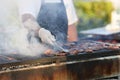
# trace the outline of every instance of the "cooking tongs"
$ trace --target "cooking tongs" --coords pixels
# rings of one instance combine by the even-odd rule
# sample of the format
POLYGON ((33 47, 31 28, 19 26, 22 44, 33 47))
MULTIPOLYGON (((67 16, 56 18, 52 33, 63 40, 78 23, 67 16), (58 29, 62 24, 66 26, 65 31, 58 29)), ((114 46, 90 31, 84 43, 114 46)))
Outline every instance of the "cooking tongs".
POLYGON ((69 50, 67 49, 65 49, 56 42, 54 42, 54 49, 57 50, 64 51, 65 52, 69 52, 69 50))

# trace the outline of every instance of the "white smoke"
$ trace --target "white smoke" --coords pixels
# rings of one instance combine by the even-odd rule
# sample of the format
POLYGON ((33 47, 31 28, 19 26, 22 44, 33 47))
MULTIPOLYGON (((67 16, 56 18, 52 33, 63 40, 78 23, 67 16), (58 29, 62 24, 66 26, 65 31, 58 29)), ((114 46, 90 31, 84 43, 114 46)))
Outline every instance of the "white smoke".
POLYGON ((35 40, 34 38, 33 40, 33 44, 29 44, 27 37, 28 32, 27 29, 26 29, 22 26, 21 25, 21 21, 20 23, 18 9, 16 3, 17 3, 16 1, 18 0, 1 0, 0 5, 0 54, 11 54, 15 53, 19 54, 32 56, 43 53, 47 48, 46 46, 38 43, 39 42, 35 43, 34 44, 35 40))

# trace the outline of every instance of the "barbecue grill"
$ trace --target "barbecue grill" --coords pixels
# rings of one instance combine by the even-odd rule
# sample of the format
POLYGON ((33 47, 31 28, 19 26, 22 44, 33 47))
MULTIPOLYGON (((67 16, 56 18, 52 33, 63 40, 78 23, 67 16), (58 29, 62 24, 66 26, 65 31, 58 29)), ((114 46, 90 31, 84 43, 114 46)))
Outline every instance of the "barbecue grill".
MULTIPOLYGON (((78 54, 72 54, 68 53, 65 55, 60 56, 58 55, 43 55, 42 58, 38 57, 25 57, 14 55, 16 54, 10 55, 1 55, 0 58, 1 63, 0 64, 0 80, 94 80, 101 80, 104 78, 119 76, 120 72, 120 49, 118 48, 99 48, 101 49, 94 50, 91 52, 84 51, 86 50, 76 53, 78 54)), ((97 43, 96 40, 95 43, 97 43)), ((75 43, 78 44, 80 43, 75 43)), ((98 43, 101 44, 103 43, 98 43)), ((88 45, 87 46, 88 48, 88 45)))

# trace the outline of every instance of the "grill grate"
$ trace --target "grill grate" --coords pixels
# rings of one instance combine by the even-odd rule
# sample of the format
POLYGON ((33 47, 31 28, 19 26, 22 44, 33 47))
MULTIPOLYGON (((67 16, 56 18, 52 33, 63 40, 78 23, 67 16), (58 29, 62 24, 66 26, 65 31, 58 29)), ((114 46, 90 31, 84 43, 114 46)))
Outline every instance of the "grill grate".
POLYGON ((88 40, 83 40, 83 41, 68 43, 63 46, 65 48, 69 49, 70 52, 66 53, 65 52, 61 51, 55 52, 56 53, 52 53, 49 55, 45 55, 45 54, 38 56, 31 57, 29 56, 25 56, 17 54, 7 55, 0 55, 0 73, 3 72, 7 71, 11 71, 21 69, 28 68, 36 66, 45 65, 49 65, 55 63, 67 62, 71 62, 81 60, 86 60, 90 59, 103 57, 110 56, 120 55, 120 49, 119 49, 120 47, 114 44, 107 43, 94 41, 88 40), (64 55, 61 56, 61 54, 62 54, 64 53, 64 55))

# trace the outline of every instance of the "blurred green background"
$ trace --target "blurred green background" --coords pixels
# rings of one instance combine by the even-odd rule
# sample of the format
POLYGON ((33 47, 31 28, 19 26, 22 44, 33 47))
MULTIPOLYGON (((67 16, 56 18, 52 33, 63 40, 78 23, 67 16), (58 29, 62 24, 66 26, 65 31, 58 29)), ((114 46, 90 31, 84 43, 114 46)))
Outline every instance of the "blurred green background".
POLYGON ((112 3, 110 1, 102 0, 73 0, 74 2, 74 3, 78 17, 79 17, 79 21, 77 26, 79 32, 80 31, 90 29, 100 27, 102 27, 109 23, 110 23, 111 19, 111 12, 113 9, 112 3))

